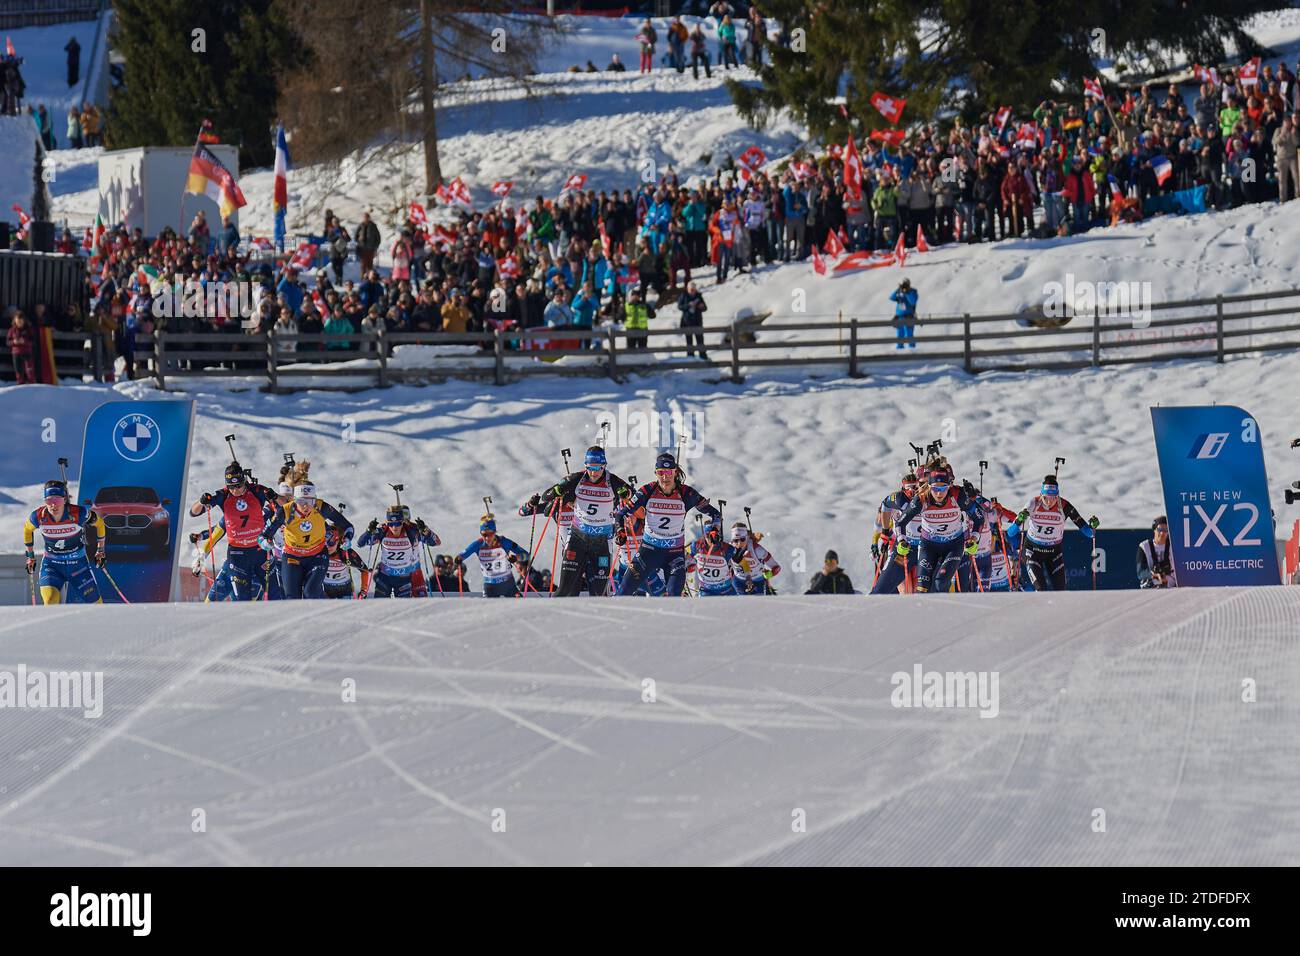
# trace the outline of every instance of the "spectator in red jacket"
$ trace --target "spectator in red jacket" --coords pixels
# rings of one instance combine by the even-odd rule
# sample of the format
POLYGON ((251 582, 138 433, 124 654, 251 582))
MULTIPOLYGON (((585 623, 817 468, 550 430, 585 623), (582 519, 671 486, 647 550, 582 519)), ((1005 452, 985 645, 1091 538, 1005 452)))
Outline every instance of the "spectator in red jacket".
POLYGON ((1087 231, 1091 224, 1090 212, 1095 196, 1095 181, 1086 161, 1081 157, 1076 155, 1072 160, 1065 178, 1063 192, 1073 211, 1073 232, 1087 231))
POLYGON ((21 311, 16 311, 6 337, 7 344, 10 350, 17 384, 36 384, 33 329, 21 311))
MULTIPOLYGON (((1031 233, 1033 229, 1033 198, 1030 189, 1025 166, 1016 164, 1009 164, 1001 185, 1001 197, 1006 214, 1011 222, 1011 235, 1021 235, 1022 225, 1031 233)), ((1021 164, 1026 161, 1022 157, 1021 164)))

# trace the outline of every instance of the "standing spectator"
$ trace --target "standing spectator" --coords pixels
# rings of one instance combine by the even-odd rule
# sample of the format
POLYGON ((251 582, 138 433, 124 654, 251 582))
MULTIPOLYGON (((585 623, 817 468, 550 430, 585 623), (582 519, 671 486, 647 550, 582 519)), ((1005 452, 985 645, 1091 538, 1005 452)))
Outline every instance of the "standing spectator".
POLYGON ((441 313, 443 332, 458 334, 466 334, 470 318, 470 311, 466 303, 466 297, 460 289, 456 288, 442 308, 441 313))
POLYGON ((237 228, 229 216, 222 217, 222 228, 218 240, 218 247, 222 256, 234 256, 240 241, 240 235, 237 228))
POLYGON ((202 251, 206 253, 209 246, 210 230, 204 213, 201 209, 193 219, 187 234, 188 241, 202 251))
POLYGON ((765 204, 760 199, 757 188, 751 188, 747 199, 742 208, 741 213, 749 241, 750 256, 747 263, 751 272, 757 266, 760 252, 766 262, 771 262, 771 254, 767 247, 767 237, 765 222, 767 213, 765 204))
POLYGON ((66 66, 67 70, 67 86, 72 87, 76 85, 80 78, 80 56, 81 46, 74 35, 63 48, 67 54, 66 66))
POLYGON ((348 253, 350 238, 346 230, 341 225, 336 217, 326 235, 329 246, 329 256, 332 270, 334 271, 336 284, 343 281, 343 273, 348 253))
POLYGON ((17 384, 33 384, 37 382, 35 371, 35 344, 32 329, 22 311, 15 311, 6 337, 6 341, 10 351, 17 384))
POLYGON ((933 198, 935 223, 934 228, 936 243, 940 244, 954 240, 954 231, 955 213, 959 191, 957 171, 958 167, 957 160, 951 156, 944 160, 939 170, 932 178, 930 184, 930 191, 933 198))
POLYGON ((640 63, 639 72, 644 74, 652 71, 654 50, 657 39, 657 33, 650 19, 646 18, 643 22, 636 37, 640 47, 640 63))
POLYGON ((736 29, 730 15, 725 15, 717 31, 719 47, 719 58, 725 69, 729 69, 733 66, 739 67, 736 42, 736 29))
POLYGON ((23 98, 25 94, 25 83, 21 71, 21 60, 15 57, 3 56, 0 60, 0 91, 3 95, 2 108, 0 108, 0 115, 6 115, 17 116, 20 112, 23 98))
POLYGON ((691 66, 694 79, 698 80, 699 65, 703 63, 707 78, 711 78, 710 59, 707 49, 706 39, 701 26, 697 21, 689 36, 691 55, 691 66))
POLYGON ((682 218, 685 228, 686 242, 691 268, 698 268, 704 266, 708 258, 708 209, 700 192, 697 188, 692 192, 691 197, 682 210, 682 218))
POLYGON ((888 242, 892 243, 898 232, 899 224, 897 191, 892 178, 888 173, 882 173, 880 184, 873 194, 871 203, 875 219, 875 233, 874 248, 881 248, 888 242))
POLYGON ((806 238, 807 220, 809 209, 806 191, 797 181, 793 180, 786 184, 782 191, 782 200, 784 204, 785 222, 785 235, 782 253, 782 261, 789 261, 792 257, 803 261, 806 238))
POLYGON ((69 148, 74 149, 82 148, 83 139, 82 134, 80 114, 79 108, 74 104, 69 110, 67 118, 66 130, 69 148))
POLYGON ((851 594, 854 590, 851 580, 839 565, 837 552, 829 549, 826 553, 822 570, 814 574, 809 586, 804 594, 851 594))
POLYGON ((1010 220, 1009 234, 1019 236, 1026 227, 1031 234, 1033 229, 1033 210, 1032 197, 1023 167, 1014 163, 1009 163, 1000 188, 1001 198, 1010 220))
POLYGON ((684 72, 685 66, 685 44, 688 37, 688 33, 679 16, 673 18, 667 31, 667 37, 669 45, 670 58, 672 65, 679 74, 684 72))
POLYGON ((100 118, 98 110, 93 104, 83 103, 81 109, 82 144, 87 147, 102 145, 100 118))
POLYGON ((890 297, 895 304, 896 346, 896 350, 915 347, 914 336, 918 298, 918 292, 911 287, 910 279, 904 278, 890 297))
POLYGON ((1091 209, 1095 194, 1094 176, 1088 171, 1082 158, 1076 156, 1069 164, 1065 179, 1063 193, 1072 210, 1073 220, 1073 233, 1086 232, 1091 226, 1091 209))
POLYGON ((52 122, 44 104, 39 104, 34 110, 29 105, 28 109, 31 113, 42 143, 47 151, 51 151, 57 148, 52 129, 52 122))
POLYGON ((766 24, 756 5, 750 7, 748 14, 747 63, 752 69, 757 70, 762 67, 763 55, 763 49, 766 42, 766 24))
MULTIPOLYGON (((275 336, 296 336, 299 331, 299 327, 293 316, 288 309, 280 310, 271 330, 275 336)), ((291 361, 299 343, 293 338, 276 341, 278 353, 289 355, 291 361)))
POLYGON ((558 289, 552 294, 552 300, 547 306, 544 313, 545 325, 549 328, 565 328, 573 325, 573 314, 566 300, 565 291, 558 289))
POLYGON ((356 230, 356 241, 357 253, 363 274, 369 274, 372 270, 375 256, 381 240, 379 229, 376 224, 372 221, 370 213, 366 212, 356 230))
MULTIPOLYGON (((696 283, 692 281, 687 284, 686 291, 679 296, 677 306, 681 314, 681 328, 686 329, 703 327, 703 314, 708 308, 702 295, 698 290, 696 283)), ((688 331, 685 336, 688 356, 694 356, 697 348, 701 359, 707 361, 708 357, 704 349, 704 340, 701 334, 693 334, 688 331)))
POLYGON ((1136 555, 1136 570, 1140 588, 1148 589, 1160 589, 1176 587, 1177 583, 1172 564, 1167 518, 1163 514, 1152 522, 1152 538, 1139 543, 1136 555))
POLYGON ((1291 115, 1287 114, 1283 117, 1281 125, 1273 135, 1272 141, 1277 172, 1280 203, 1297 197, 1297 133, 1291 115))
MULTIPOLYGON (((341 309, 336 307, 331 313, 323 328, 323 332, 328 335, 344 335, 351 336, 354 332, 351 322, 344 316, 341 309)), ((340 340, 327 342, 324 347, 328 350, 350 350, 355 348, 356 343, 340 340)))
POLYGON ((629 290, 626 306, 625 328, 627 332, 627 340, 628 348, 634 350, 643 350, 647 348, 648 334, 648 319, 655 316, 655 309, 645 301, 644 292, 637 287, 629 290))

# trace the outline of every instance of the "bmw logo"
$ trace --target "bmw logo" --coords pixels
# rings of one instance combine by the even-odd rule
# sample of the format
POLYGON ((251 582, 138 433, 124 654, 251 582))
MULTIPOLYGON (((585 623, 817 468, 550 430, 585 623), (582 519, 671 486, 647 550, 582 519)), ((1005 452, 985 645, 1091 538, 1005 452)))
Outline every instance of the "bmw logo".
POLYGON ((247 503, 241 498, 237 498, 235 502, 236 509, 239 511, 246 511, 248 507, 247 503))
POLYGON ((156 453, 161 441, 160 430, 156 422, 146 414, 131 414, 120 419, 113 428, 113 445, 118 454, 128 461, 138 463, 148 460, 156 453))
POLYGON ((299 530, 303 532, 309 532, 313 530, 313 524, 310 520, 300 522, 298 526, 299 530))

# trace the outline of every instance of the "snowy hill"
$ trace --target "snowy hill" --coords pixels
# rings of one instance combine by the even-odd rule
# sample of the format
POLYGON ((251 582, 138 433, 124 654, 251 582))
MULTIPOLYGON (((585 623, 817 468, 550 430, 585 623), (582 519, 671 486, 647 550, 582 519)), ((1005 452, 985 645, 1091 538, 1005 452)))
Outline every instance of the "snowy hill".
POLYGON ((1300 711, 1299 589, 1270 589, 938 598, 775 598, 762 601, 430 601, 287 605, 0 609, 0 670, 102 672, 101 715, 87 720, 86 709, 6 710, 1 865, 840 864, 863 865, 1294 865, 1300 861, 1300 711), (963 708, 899 707, 902 681, 920 674, 969 674, 974 698, 963 708), (1240 685, 1244 675, 1258 678, 1258 703, 1242 703, 1240 685), (1219 639, 1248 619, 1250 640, 1219 639))

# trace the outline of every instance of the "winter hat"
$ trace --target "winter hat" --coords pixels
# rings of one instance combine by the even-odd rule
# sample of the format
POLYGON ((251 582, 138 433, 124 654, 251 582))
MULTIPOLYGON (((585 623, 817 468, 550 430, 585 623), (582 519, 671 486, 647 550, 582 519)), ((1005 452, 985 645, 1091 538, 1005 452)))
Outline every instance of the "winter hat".
POLYGON ((838 563, 839 560, 837 552, 833 550, 827 550, 824 560, 827 562, 834 561, 838 563))

